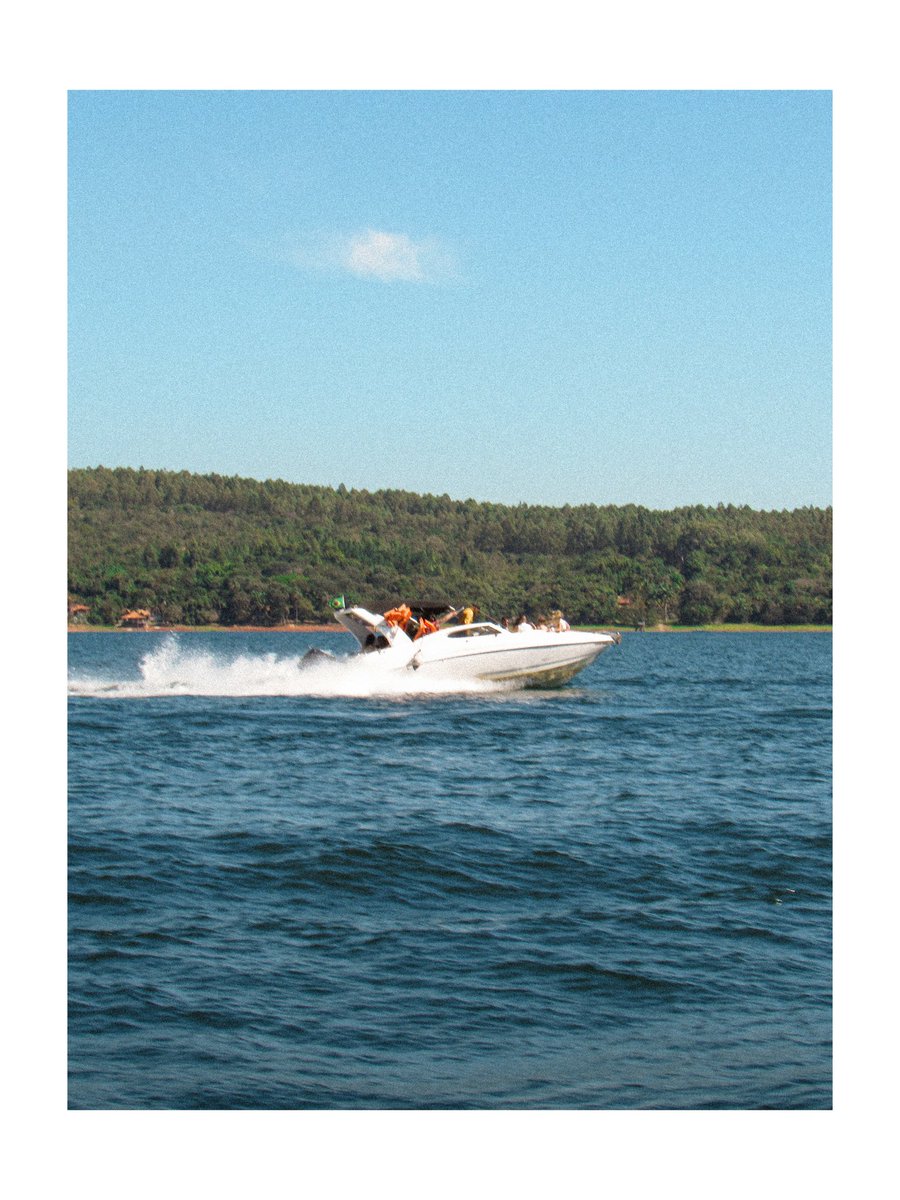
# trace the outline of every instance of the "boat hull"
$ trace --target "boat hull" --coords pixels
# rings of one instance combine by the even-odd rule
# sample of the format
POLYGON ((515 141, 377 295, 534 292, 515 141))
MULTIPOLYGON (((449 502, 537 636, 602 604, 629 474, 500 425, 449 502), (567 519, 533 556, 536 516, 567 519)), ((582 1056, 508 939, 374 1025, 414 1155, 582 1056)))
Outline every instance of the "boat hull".
POLYGON ((424 675, 516 684, 523 687, 546 688, 561 686, 587 667, 613 642, 598 635, 590 640, 567 644, 514 646, 503 644, 489 650, 480 649, 470 654, 459 652, 450 657, 437 652, 428 656, 416 655, 409 665, 424 675))

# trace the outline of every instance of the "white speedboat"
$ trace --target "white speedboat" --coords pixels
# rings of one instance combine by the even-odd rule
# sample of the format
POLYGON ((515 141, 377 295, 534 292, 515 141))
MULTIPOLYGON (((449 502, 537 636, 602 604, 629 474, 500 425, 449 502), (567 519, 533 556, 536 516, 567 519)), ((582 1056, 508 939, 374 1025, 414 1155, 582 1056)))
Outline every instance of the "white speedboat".
POLYGON ((619 634, 534 629, 515 632, 489 620, 474 620, 467 624, 432 620, 439 615, 435 607, 416 607, 410 610, 412 621, 406 623, 406 630, 388 614, 377 614, 356 606, 336 609, 336 620, 356 637, 362 654, 370 655, 391 669, 421 672, 423 677, 508 682, 524 687, 550 687, 562 685, 593 662, 597 656, 621 639, 619 634))

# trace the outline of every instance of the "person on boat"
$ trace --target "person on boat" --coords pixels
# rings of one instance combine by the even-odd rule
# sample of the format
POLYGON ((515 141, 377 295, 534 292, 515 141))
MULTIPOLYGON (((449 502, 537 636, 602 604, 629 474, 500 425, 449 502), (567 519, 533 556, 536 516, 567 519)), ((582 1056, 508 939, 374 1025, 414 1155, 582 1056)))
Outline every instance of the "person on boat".
POLYGON ((461 623, 464 625, 470 625, 474 620, 475 614, 477 610, 473 605, 465 605, 461 611, 461 623))
POLYGON ((428 634, 437 632, 439 627, 436 623, 423 616, 419 618, 419 625, 417 630, 414 635, 413 640, 416 640, 428 634))
POLYGON ((534 625, 528 621, 526 614, 522 613, 518 619, 516 626, 516 632, 525 632, 534 630, 534 625))
POLYGON ((551 615, 551 628, 558 632, 564 632, 569 630, 570 626, 560 610, 555 610, 551 615))
POLYGON ((387 623, 405 629, 412 615, 410 607, 404 603, 390 610, 384 614, 384 618, 387 623))

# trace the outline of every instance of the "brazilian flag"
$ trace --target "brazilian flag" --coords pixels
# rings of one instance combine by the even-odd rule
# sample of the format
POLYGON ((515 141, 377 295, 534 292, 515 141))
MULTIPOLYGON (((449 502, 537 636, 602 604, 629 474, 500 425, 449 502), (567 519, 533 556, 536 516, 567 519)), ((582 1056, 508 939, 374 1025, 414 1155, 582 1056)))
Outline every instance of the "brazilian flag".
POLYGON ((331 599, 330 604, 333 609, 338 610, 346 607, 344 594, 331 599))

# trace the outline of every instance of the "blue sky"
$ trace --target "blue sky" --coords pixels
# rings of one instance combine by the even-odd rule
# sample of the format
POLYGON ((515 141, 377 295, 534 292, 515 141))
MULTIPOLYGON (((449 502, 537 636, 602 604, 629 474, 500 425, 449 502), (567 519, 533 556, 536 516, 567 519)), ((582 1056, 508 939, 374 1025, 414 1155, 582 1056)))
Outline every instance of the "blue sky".
POLYGON ((831 98, 823 91, 71 92, 69 104, 69 465, 146 466, 375 489, 389 487, 508 503, 638 503, 657 508, 720 502, 775 508, 831 503, 831 98))

